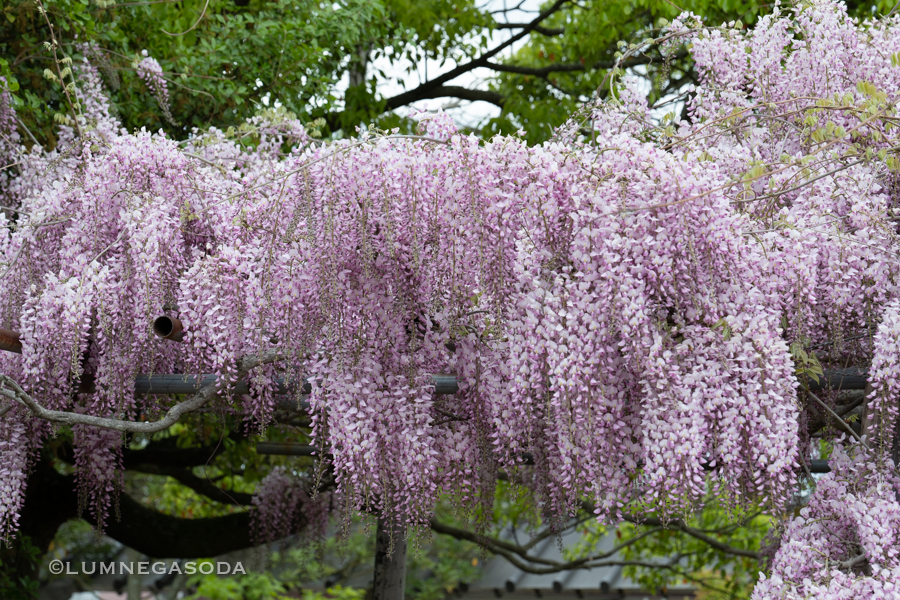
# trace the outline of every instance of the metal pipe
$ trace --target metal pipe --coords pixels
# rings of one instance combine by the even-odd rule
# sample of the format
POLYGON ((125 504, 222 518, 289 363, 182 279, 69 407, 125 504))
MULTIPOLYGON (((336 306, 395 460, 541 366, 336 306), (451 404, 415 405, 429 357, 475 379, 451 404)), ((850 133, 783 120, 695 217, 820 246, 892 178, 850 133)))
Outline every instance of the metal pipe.
MULTIPOLYGON (((151 375, 137 375, 135 379, 135 393, 139 395, 154 394, 163 395, 195 393, 202 387, 216 383, 217 376, 213 374, 193 375, 171 374, 155 374, 151 375)), ((454 394, 459 390, 455 376, 449 375, 432 375, 435 387, 435 394, 454 394)), ((276 376, 275 381, 278 395, 292 393, 299 382, 294 381, 289 383, 283 378, 276 376)), ((233 387, 233 394, 244 394, 249 393, 249 384, 245 381, 239 381, 233 387)), ((311 392, 311 384, 305 380, 300 393, 307 394, 311 392)))
POLYGON ((22 344, 20 338, 20 333, 15 331, 0 328, 0 350, 2 350, 22 354, 22 344))
MULTIPOLYGON (((818 381, 809 380, 809 389, 816 390, 827 388, 838 390, 865 390, 867 381, 867 369, 854 368, 826 370, 823 378, 818 381)), ((184 330, 182 322, 177 318, 164 315, 154 319, 153 328, 155 334, 163 339, 174 341, 183 341, 184 330)), ((434 382, 436 394, 455 394, 460 390, 455 375, 432 374, 432 378, 434 382)), ((18 332, 0 329, 0 349, 21 354, 22 347, 18 332)), ((136 393, 189 393, 206 384, 206 378, 214 376, 204 375, 202 384, 193 383, 194 388, 183 391, 159 392, 143 392, 139 391, 136 393)), ((158 378, 170 378, 185 379, 180 375, 154 375, 137 377, 151 377, 154 381, 158 378)), ((136 388, 149 384, 149 379, 146 384, 141 384, 136 381, 136 388)), ((239 387, 236 391, 241 394, 247 392, 239 387)))
MULTIPOLYGON (((135 393, 139 395, 158 395, 191 394, 195 393, 203 387, 216 384, 217 375, 213 374, 193 375, 171 374, 154 374, 152 375, 136 375, 135 380, 135 393)), ((289 382, 281 377, 275 377, 276 394, 282 395, 289 394, 296 390, 296 385, 301 382, 293 381, 289 382)), ((249 384, 245 379, 234 384, 232 394, 246 394, 250 392, 249 384)), ((311 385, 306 381, 302 381, 301 393, 306 394, 310 393, 311 385)))
MULTIPOLYGON (((137 394, 186 394, 195 392, 201 387, 215 382, 217 375, 205 374, 200 376, 173 374, 154 374, 152 375, 138 375, 135 380, 135 389, 137 394)), ((838 390, 865 390, 866 373, 857 369, 841 369, 825 372, 825 381, 818 383, 810 382, 810 389, 815 390, 826 386, 838 390)), ((455 394, 460 389, 455 375, 432 374, 436 394, 445 395, 455 394)), ((288 393, 290 387, 283 378, 275 378, 279 394, 288 393)), ((248 393, 249 389, 247 382, 237 382, 233 393, 248 393)), ((302 393, 308 393, 312 390, 309 382, 304 382, 302 393)))
MULTIPOLYGON (((135 381, 135 390, 137 394, 183 394, 192 393, 204 386, 215 381, 215 375, 202 375, 199 380, 196 376, 176 375, 138 375, 135 381)), ((844 390, 865 390, 867 381, 867 370, 859 368, 826 370, 820 381, 809 381, 809 389, 814 391, 823 389, 844 390)), ((183 325, 179 319, 163 315, 157 318, 153 324, 154 333, 163 339, 174 341, 182 341, 184 333, 183 325)), ((460 389, 455 375, 432 374, 436 394, 455 394, 460 389)), ((19 332, 4 329, 0 329, 0 350, 21 353, 22 349, 19 332)), ((238 393, 248 393, 247 382, 239 382, 233 392, 238 393)), ((283 379, 277 380, 280 393, 286 393, 283 379)), ((310 389, 309 384, 305 383, 303 393, 309 393, 310 389)))
POLYGON ((827 460, 817 459, 811 460, 809 465, 811 473, 828 473, 832 471, 829 465, 827 460))
POLYGON ((177 318, 164 315, 154 319, 153 326, 154 333, 162 339, 179 342, 183 340, 184 334, 182 322, 177 318))
POLYGON ((258 442, 256 445, 256 453, 262 455, 308 456, 312 456, 319 454, 317 449, 313 446, 287 442, 258 442))
POLYGON ((459 389, 458 383, 455 375, 449 375, 433 374, 432 378, 434 382, 436 394, 456 394, 459 389))

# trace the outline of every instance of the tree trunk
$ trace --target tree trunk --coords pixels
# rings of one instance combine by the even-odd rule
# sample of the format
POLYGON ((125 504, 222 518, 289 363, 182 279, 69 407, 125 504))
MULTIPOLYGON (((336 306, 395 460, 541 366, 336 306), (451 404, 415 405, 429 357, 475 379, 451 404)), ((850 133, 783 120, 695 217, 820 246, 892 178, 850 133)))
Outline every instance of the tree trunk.
POLYGON ((355 54, 351 59, 351 63, 348 70, 348 87, 354 87, 366 84, 367 69, 370 55, 371 44, 361 44, 357 46, 355 54))
POLYGON ((405 528, 383 519, 379 518, 377 527, 373 595, 373 600, 404 600, 407 545, 405 528))
POLYGON ((126 590, 127 600, 141 600, 142 586, 142 576, 138 574, 138 563, 143 560, 143 556, 134 549, 127 548, 126 556, 131 565, 131 573, 128 574, 127 579, 126 590))

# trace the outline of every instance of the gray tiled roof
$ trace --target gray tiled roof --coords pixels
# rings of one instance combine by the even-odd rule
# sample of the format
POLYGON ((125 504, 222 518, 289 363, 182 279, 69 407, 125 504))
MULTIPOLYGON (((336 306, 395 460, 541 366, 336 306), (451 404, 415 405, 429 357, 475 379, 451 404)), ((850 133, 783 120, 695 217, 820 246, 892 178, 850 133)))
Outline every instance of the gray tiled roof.
MULTIPOLYGON (((608 566, 566 571, 550 574, 537 575, 520 570, 501 557, 495 557, 486 565, 481 579, 468 585, 462 597, 468 600, 477 600, 483 598, 505 598, 509 599, 541 597, 562 598, 566 597, 607 599, 624 598, 636 600, 646 598, 659 598, 666 597, 673 599, 694 596, 694 588, 688 585, 681 585, 665 590, 665 596, 659 591, 645 590, 623 574, 623 566, 608 566)), ((562 561, 561 547, 572 547, 580 540, 579 531, 569 531, 559 538, 553 537, 542 541, 534 549, 534 554, 543 559, 562 561)), ((596 548, 597 554, 607 552, 615 547, 616 534, 612 531, 601 539, 596 548)), ((512 540, 514 536, 511 530, 503 537, 512 540)), ((621 556, 613 555, 609 561, 622 560, 621 556)))

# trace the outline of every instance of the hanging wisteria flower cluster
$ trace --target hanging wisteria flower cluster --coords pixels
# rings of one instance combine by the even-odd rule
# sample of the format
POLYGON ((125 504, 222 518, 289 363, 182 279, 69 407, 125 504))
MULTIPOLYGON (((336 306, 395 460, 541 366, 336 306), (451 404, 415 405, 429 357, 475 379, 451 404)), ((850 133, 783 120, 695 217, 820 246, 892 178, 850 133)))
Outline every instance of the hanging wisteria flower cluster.
POLYGON ((331 500, 331 493, 319 494, 312 498, 300 481, 289 473, 282 465, 274 468, 259 484, 253 499, 253 504, 256 509, 251 515, 253 534, 257 540, 265 542, 281 539, 302 529, 315 541, 323 541, 328 523, 331 500))
POLYGON ((142 57, 136 65, 136 71, 138 75, 150 89, 162 111, 164 116, 169 123, 175 124, 169 105, 169 98, 168 85, 163 75, 163 71, 161 66, 155 58, 149 56, 145 49, 142 53, 142 57))
MULTIPOLYGON (((788 525, 772 574, 755 597, 796 597, 831 590, 836 571, 860 589, 887 590, 899 567, 887 544, 898 536, 890 453, 900 390, 897 204, 900 141, 895 129, 900 73, 900 17, 862 24, 848 18, 842 6, 821 0, 798 9, 777 8, 755 28, 706 26, 689 13, 670 25, 665 44, 689 43, 702 80, 688 99, 688 120, 651 111, 630 81, 616 86, 615 99, 574 116, 550 143, 531 148, 514 136, 485 140, 459 134, 445 114, 422 118, 420 136, 372 135, 315 145, 295 120, 272 112, 245 126, 259 144, 243 144, 241 136, 211 128, 180 144, 161 135, 122 132, 110 114, 91 64, 80 70, 85 140, 68 131, 68 146, 26 154, 10 129, 3 135, 22 162, 2 192, 22 209, 4 216, 0 250, 6 264, 0 299, 0 326, 21 332, 22 355, 0 354, 5 400, 1 513, 6 533, 13 530, 22 492, 22 458, 6 459, 13 436, 31 435, 24 448, 37 448, 50 430, 39 419, 78 424, 77 440, 88 447, 78 465, 91 509, 101 514, 111 505, 101 497, 116 488, 119 435, 86 433, 93 426, 135 431, 173 411, 227 403, 260 427, 270 422, 280 379, 308 384, 312 434, 332 467, 342 503, 404 522, 424 523, 443 490, 467 502, 491 497, 496 472, 527 473, 548 516, 565 517, 589 496, 602 520, 649 508, 667 517, 690 512, 714 489, 738 507, 760 503, 777 512, 790 500, 809 452, 799 427, 829 403, 803 388, 826 368, 871 364, 872 394, 863 438, 816 491, 805 515, 788 525), (186 404, 179 397, 150 404, 133 393, 137 373, 218 374, 222 392, 247 376, 251 394, 242 398, 202 391, 186 404), (847 530, 860 560, 823 538, 819 544, 836 558, 826 565, 803 548, 818 532, 809 523, 820 514, 847 530), (163 313, 181 320, 185 335, 181 344, 155 338, 150 323, 163 313), (871 500, 884 513, 877 530, 864 528, 862 509, 835 513, 835 502, 860 507, 871 500), (433 374, 455 374, 460 388, 456 395, 435 395, 433 374), (848 455, 863 456, 869 478, 851 476, 848 455)), ((291 530, 300 501, 285 472, 266 480, 256 522, 263 538, 291 530)), ((12 128, 15 119, 7 102, 0 103, 0 125, 12 128)), ((141 76, 157 86, 158 68, 146 58, 141 76)))
POLYGON ((810 501, 789 524, 780 548, 776 554, 771 575, 761 579, 754 589, 752 599, 785 598, 897 598, 900 594, 900 515, 900 480, 896 476, 886 477, 871 455, 858 445, 850 454, 838 445, 830 461, 832 471, 818 481, 815 492, 810 501))

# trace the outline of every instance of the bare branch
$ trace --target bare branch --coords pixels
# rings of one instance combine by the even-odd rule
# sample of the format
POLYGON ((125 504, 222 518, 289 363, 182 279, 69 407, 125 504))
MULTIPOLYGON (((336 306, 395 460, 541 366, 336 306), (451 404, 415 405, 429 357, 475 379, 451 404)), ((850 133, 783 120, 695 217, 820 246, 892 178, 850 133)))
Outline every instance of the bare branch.
MULTIPOLYGON (((534 27, 532 31, 548 36, 556 36, 561 35, 566 31, 562 28, 556 28, 534 27)), ((498 30, 519 29, 528 26, 528 23, 500 23, 494 28, 498 30)))
MULTIPOLYGON (((521 0, 518 4, 512 7, 503 8, 503 9, 492 10, 489 14, 503 14, 507 13, 521 10, 523 12, 535 12, 527 9, 522 9, 522 7, 525 3, 526 0, 521 0)), ((484 10, 488 7, 488 3, 486 5, 480 8, 480 10, 484 10)))
POLYGON ((867 559, 867 554, 861 554, 851 559, 849 559, 840 563, 839 568, 846 570, 851 570, 855 566, 863 562, 867 559))
POLYGON ((605 552, 576 560, 563 562, 546 559, 530 555, 526 549, 534 546, 537 541, 553 535, 552 531, 546 532, 525 546, 515 544, 489 536, 483 535, 442 523, 432 519, 430 525, 433 531, 482 546, 494 553, 503 556, 524 570, 534 573, 550 573, 566 570, 617 565, 622 563, 607 562, 600 565, 597 561, 608 559, 625 548, 644 538, 664 530, 661 525, 648 530, 632 538, 605 552), (546 567, 532 567, 528 570, 519 564, 541 565, 546 567), (520 559, 527 561, 522 564, 520 559))
POLYGON ((687 555, 683 554, 676 555, 668 563, 658 563, 643 561, 634 561, 620 560, 589 562, 576 566, 570 563, 560 563, 554 566, 544 567, 534 567, 513 555, 505 551, 491 550, 496 554, 502 556, 519 570, 538 575, 549 574, 576 569, 588 569, 617 566, 622 567, 631 566, 658 569, 674 570, 677 564, 687 555))
MULTIPOLYGON (((736 548, 708 535, 703 531, 689 526, 680 519, 673 519, 664 523, 658 517, 640 516, 629 516, 625 515, 624 520, 631 523, 679 530, 691 536, 708 544, 714 548, 726 553, 755 559, 759 559, 759 553, 740 548, 736 548)), ((595 515, 595 508, 593 504, 587 501, 581 501, 580 506, 581 510, 591 515, 595 515)))
POLYGON ((686 534, 706 543, 717 550, 733 555, 759 559, 759 554, 751 550, 733 547, 710 536, 697 529, 691 527, 679 519, 674 519, 663 524, 660 519, 653 517, 633 517, 625 516, 624 520, 632 523, 653 526, 665 526, 671 529, 678 529, 686 534))
POLYGON ((489 60, 529 34, 545 20, 558 11, 571 0, 557 0, 552 5, 543 11, 534 19, 526 25, 517 33, 504 42, 484 54, 445 73, 429 81, 425 82, 416 88, 393 97, 386 100, 386 110, 392 110, 419 100, 427 98, 433 91, 459 76, 479 67, 485 66, 489 60))
POLYGON ((495 105, 501 108, 504 106, 506 98, 498 92, 481 90, 474 90, 459 86, 441 86, 425 93, 416 100, 421 100, 445 97, 450 97, 462 100, 487 102, 495 105))
POLYGON ((839 414, 842 418, 860 405, 866 400, 867 396, 864 394, 860 394, 859 398, 854 400, 845 406, 842 406, 839 414))

